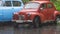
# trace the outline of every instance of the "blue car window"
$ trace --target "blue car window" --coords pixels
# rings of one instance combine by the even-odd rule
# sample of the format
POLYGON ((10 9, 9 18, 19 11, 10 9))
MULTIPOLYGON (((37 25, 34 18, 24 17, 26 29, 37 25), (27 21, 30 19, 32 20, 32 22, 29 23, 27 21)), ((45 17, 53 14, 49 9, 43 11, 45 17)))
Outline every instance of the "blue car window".
POLYGON ((3 2, 1 1, 0 1, 0 5, 1 7, 3 2))
POLYGON ((21 6, 21 2, 19 1, 13 1, 12 3, 14 4, 12 5, 16 7, 21 6))
POLYGON ((4 6, 8 6, 6 7, 11 6, 12 6, 11 3, 11 1, 5 1, 6 2, 2 5, 4 6))

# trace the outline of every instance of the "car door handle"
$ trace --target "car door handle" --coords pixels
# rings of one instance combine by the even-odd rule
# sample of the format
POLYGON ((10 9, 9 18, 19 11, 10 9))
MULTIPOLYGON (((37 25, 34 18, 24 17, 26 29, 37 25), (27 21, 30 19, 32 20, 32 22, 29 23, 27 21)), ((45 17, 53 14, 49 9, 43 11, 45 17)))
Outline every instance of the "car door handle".
POLYGON ((13 7, 12 9, 14 9, 13 7))

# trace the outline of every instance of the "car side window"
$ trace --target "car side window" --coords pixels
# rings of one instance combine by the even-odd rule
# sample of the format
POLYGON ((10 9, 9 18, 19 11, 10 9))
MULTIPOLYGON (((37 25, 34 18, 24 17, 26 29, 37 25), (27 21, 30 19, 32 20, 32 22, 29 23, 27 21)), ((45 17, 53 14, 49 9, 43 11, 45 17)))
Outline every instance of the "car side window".
POLYGON ((45 9, 46 8, 46 4, 42 4, 41 8, 45 9))
POLYGON ((21 6, 21 2, 19 1, 13 1, 12 3, 14 4, 12 5, 16 7, 21 6))
POLYGON ((5 6, 12 6, 11 3, 11 1, 4 1, 6 2, 2 5, 5 6))
POLYGON ((47 8, 53 8, 52 4, 47 4, 47 8))

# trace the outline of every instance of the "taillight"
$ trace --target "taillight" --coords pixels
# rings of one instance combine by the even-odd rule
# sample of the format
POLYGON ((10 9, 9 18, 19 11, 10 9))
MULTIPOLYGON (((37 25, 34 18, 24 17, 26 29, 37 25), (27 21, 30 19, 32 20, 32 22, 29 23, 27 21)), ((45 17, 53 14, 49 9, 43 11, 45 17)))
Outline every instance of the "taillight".
POLYGON ((16 14, 13 15, 13 20, 18 20, 19 18, 20 17, 16 14))

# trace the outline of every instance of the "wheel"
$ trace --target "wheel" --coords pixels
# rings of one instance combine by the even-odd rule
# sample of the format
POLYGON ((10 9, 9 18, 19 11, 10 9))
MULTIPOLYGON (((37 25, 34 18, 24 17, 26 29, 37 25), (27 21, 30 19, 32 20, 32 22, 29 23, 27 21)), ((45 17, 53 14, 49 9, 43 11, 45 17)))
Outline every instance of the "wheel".
POLYGON ((35 17, 33 20, 33 27, 40 27, 41 25, 40 17, 35 17))
POLYGON ((57 25, 57 22, 54 21, 54 25, 57 25))
POLYGON ((60 23, 60 16, 57 16, 55 21, 54 22, 55 25, 57 25, 57 23, 60 23))
POLYGON ((19 24, 17 23, 15 23, 13 24, 15 28, 18 28, 19 26, 19 24))

